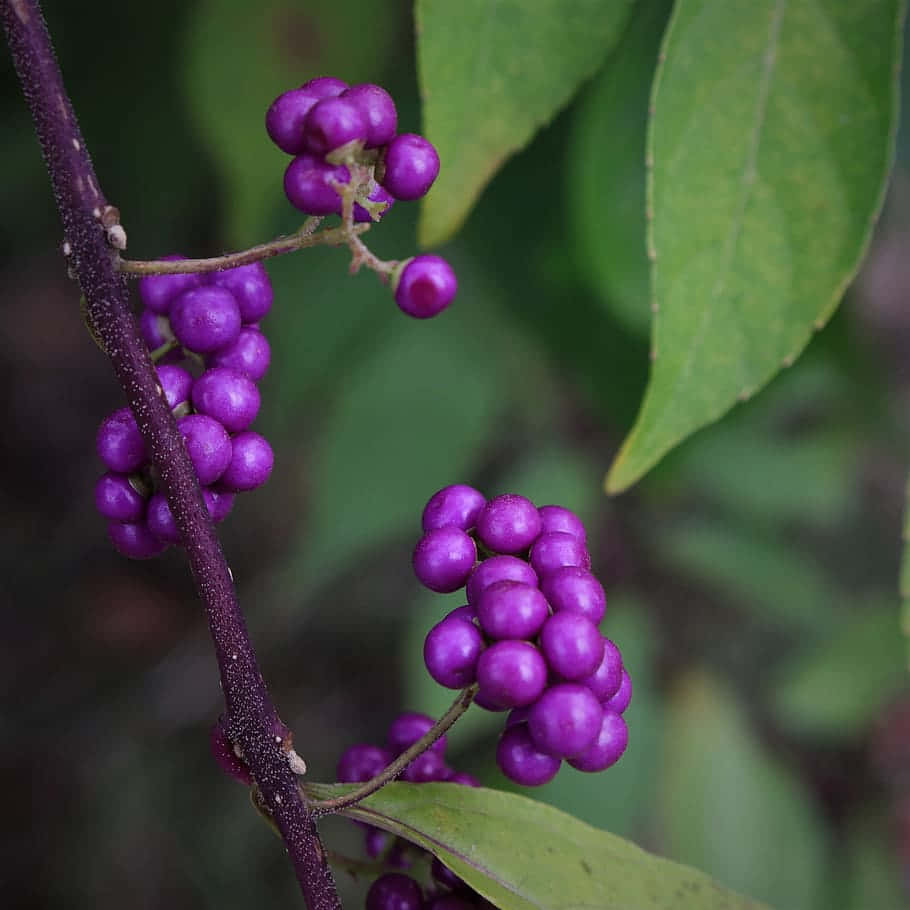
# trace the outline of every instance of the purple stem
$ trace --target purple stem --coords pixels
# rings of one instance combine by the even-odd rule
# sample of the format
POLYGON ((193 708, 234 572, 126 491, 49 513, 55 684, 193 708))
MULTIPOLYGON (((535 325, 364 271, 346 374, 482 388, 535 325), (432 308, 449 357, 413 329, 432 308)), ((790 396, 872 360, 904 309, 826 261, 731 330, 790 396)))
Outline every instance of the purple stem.
POLYGON ((227 733, 241 750, 255 782, 283 838, 309 910, 339 910, 340 904, 312 813, 303 802, 282 741, 283 728, 263 681, 234 589, 231 573, 203 502, 197 480, 182 439, 160 389, 154 369, 130 309, 126 281, 116 270, 116 248, 125 238, 119 223, 119 212, 103 197, 53 52, 50 38, 37 0, 0 0, 0 13, 12 56, 39 138, 64 229, 64 251, 86 299, 88 320, 98 335, 139 424, 185 546, 198 592, 205 606, 216 653, 227 710, 227 733))

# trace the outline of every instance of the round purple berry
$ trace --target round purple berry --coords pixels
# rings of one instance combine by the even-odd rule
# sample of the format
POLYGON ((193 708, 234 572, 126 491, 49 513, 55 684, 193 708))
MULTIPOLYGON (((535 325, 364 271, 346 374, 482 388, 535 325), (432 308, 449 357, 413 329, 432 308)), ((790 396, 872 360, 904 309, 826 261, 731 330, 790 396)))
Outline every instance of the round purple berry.
POLYGON ((388 143, 384 158, 384 174, 381 182, 392 195, 400 200, 414 200, 420 198, 427 192, 438 175, 440 166, 439 156, 433 145, 425 138, 417 134, 405 133, 397 136, 388 143))
POLYGON ((512 639, 530 639, 535 637, 547 621, 549 610, 546 599, 537 587, 517 581, 503 580, 488 586, 480 595, 477 602, 477 616, 481 626, 488 637, 495 640, 512 639))
POLYGON ((147 461, 144 442, 135 419, 129 408, 121 408, 109 415, 100 425, 96 438, 96 447, 97 453, 106 466, 112 471, 125 474, 134 472, 147 461))
POLYGON ((171 328, 169 319, 165 316, 145 308, 141 311, 139 319, 140 332, 146 345, 152 353, 164 345, 174 341, 175 337, 171 328))
POLYGON ((304 143, 306 148, 313 153, 321 156, 353 141, 365 142, 368 132, 368 125, 357 106, 342 96, 321 99, 312 107, 306 116, 303 126, 304 143))
POLYGON ((438 782, 446 780, 451 772, 441 754, 431 749, 422 753, 409 763, 402 773, 401 779, 413 783, 438 782))
POLYGON ((516 494, 504 494, 490 500, 477 518, 476 531, 479 540, 487 549, 500 553, 514 554, 527 550, 540 534, 541 520, 538 511, 532 502, 524 497, 516 494))
MULTIPOLYGON (((388 733, 388 746, 393 755, 399 755, 425 735, 435 723, 433 719, 426 715, 414 712, 404 712, 397 717, 390 726, 388 733)), ((442 755, 445 751, 447 740, 444 734, 430 746, 430 750, 435 751, 442 755)))
POLYGON ((237 492, 255 489, 265 483, 270 475, 274 464, 274 454, 267 440, 258 433, 248 430, 237 434, 231 441, 231 454, 229 464, 220 479, 220 486, 227 490, 237 492))
POLYGON ((216 272, 212 276, 213 284, 226 289, 233 295, 238 306, 242 323, 256 323, 268 313, 272 305, 274 294, 267 271, 261 261, 250 264, 216 272))
POLYGON ((146 506, 146 499, 133 487, 127 475, 111 472, 102 475, 96 483, 94 493, 96 510, 105 518, 119 522, 137 522, 143 518, 146 506))
POLYGON ((331 165, 308 154, 304 154, 293 159, 286 169, 284 177, 284 188, 286 196, 292 205, 305 214, 318 215, 341 214, 342 198, 330 182, 346 183, 351 179, 348 169, 342 165, 331 165))
POLYGON ((594 742, 601 728, 603 716, 603 708, 587 687, 572 683, 562 683, 549 687, 532 707, 528 717, 528 730, 537 748, 548 754, 569 758, 579 755, 594 742))
POLYGON ((526 725, 520 724, 507 728, 500 738, 496 752, 496 761, 503 773, 511 780, 523 786, 539 786, 551 780, 559 770, 561 763, 561 758, 541 752, 531 739, 526 725))
POLYGON ((144 522, 130 522, 122 523, 111 521, 108 525, 109 536, 114 546, 121 554, 134 559, 147 559, 158 555, 166 549, 168 544, 153 536, 144 522))
POLYGON ((146 521, 148 528, 155 537, 168 543, 179 543, 181 538, 171 511, 163 493, 157 492, 149 499, 146 521))
POLYGON ((595 670, 591 674, 577 680, 581 684, 587 686, 599 701, 603 703, 614 696, 621 686, 623 670, 622 657, 618 648, 611 640, 603 638, 603 657, 595 670))
POLYGON ((397 304, 402 311, 415 318, 422 319, 431 318, 446 308, 453 300, 457 292, 457 279, 451 266, 441 257, 431 254, 417 256, 408 261, 393 282, 394 296, 397 304))
POLYGON ((466 604, 450 611, 445 615, 444 619, 455 619, 455 618, 473 623, 475 623, 477 616, 476 610, 473 606, 466 604))
POLYGON ((350 747, 343 753, 338 762, 336 769, 336 779, 343 783, 354 783, 365 782, 371 779, 384 769, 392 760, 391 754, 386 750, 378 746, 366 744, 359 744, 350 747))
POLYGON ((510 708, 528 705, 540 697, 547 684, 547 665, 542 655, 535 646, 526 641, 507 640, 494 643, 480 655, 477 665, 477 680, 479 684, 479 694, 487 701, 502 708, 510 708))
POLYGON ((201 354, 211 353, 232 343, 238 336, 241 326, 240 312, 234 296, 226 289, 213 285, 206 285, 183 293, 172 303, 170 319, 172 328, 177 338, 184 347, 201 354))
MULTIPOLYGON (((145 307, 158 314, 167 314, 172 303, 177 296, 202 284, 202 278, 197 274, 162 274, 143 276, 138 283, 138 287, 140 298, 145 307)), ((187 259, 178 253, 162 257, 162 261, 177 261, 187 259)))
POLYGON ((505 728, 507 729, 518 724, 526 724, 530 709, 530 705, 525 707, 515 708, 510 711, 506 719, 505 728))
POLYGON ((582 544, 586 543, 586 530, 582 521, 575 513, 564 507, 555 505, 547 505, 538 508, 542 523, 542 533, 561 532, 567 533, 579 539, 582 544))
POLYGON ((567 566, 579 567, 587 569, 590 567, 590 558, 584 544, 577 538, 565 532, 547 532, 540 535, 532 546, 529 557, 531 563, 540 578, 560 568, 567 566))
POLYGON ((627 671, 623 669, 621 675, 621 681, 618 689, 613 696, 604 702, 603 706, 605 710, 618 714, 622 714, 628 707, 631 701, 632 693, 632 684, 631 679, 627 671))
POLYGON ((569 761, 570 765, 581 771, 588 772, 600 772, 616 763, 625 751, 628 744, 628 729, 626 723, 619 714, 607 711, 604 715, 600 730, 597 737, 589 747, 569 761))
POLYGON ((208 357, 206 361, 209 366, 220 366, 232 368, 246 374, 252 381, 258 381, 264 376, 270 363, 270 349, 267 339, 258 329, 244 326, 233 343, 217 351, 208 357))
POLYGON ((456 772, 447 777, 447 782, 470 787, 476 788, 481 786, 480 781, 472 775, 466 772, 456 772))
POLYGON ((604 653, 604 640, 598 629, 584 616, 575 612, 564 611, 556 613, 545 622, 540 634, 540 648, 552 672, 564 680, 579 680, 594 673, 601 663, 604 653))
POLYGON ((484 710, 495 713, 501 713, 509 710, 508 706, 503 706, 486 696, 481 689, 475 695, 473 699, 473 703, 484 710))
POLYGON ((603 587, 593 574, 580 567, 562 567, 549 573, 541 580, 541 589, 553 609, 578 612, 587 617, 593 624, 598 625, 603 618, 606 608, 606 597, 603 587))
POLYGON ((429 589, 439 593, 451 593, 464 585, 476 560, 476 546, 473 539, 461 529, 453 526, 447 526, 429 531, 419 541, 414 551, 412 560, 414 571, 418 579, 429 589))
POLYGON ((194 381, 192 375, 183 367, 176 365, 161 365, 156 368, 159 383, 168 405, 172 409, 189 399, 194 381))
POLYGON ((476 566, 469 577, 466 586, 466 593, 469 604, 476 605, 482 592, 491 585, 497 582, 507 580, 523 583, 532 586, 537 586, 538 580, 537 575, 527 562, 514 556, 500 555, 485 559, 476 566))
POLYGON ((364 223, 381 220, 388 212, 394 204, 395 200, 383 187, 377 184, 370 192, 367 198, 370 203, 383 203, 385 206, 381 211, 377 211, 375 220, 365 206, 355 203, 353 210, 354 220, 360 223, 364 223))
POLYGON ((310 109, 320 100, 320 96, 313 92, 304 88, 298 88, 283 93, 273 101, 266 114, 265 123, 268 134, 274 143, 283 151, 291 155, 297 155, 304 151, 303 122, 310 109))
POLYGON ((232 459, 232 441, 222 424, 213 418, 202 414, 189 414, 179 419, 176 424, 184 437, 187 450, 201 485, 209 485, 221 478, 232 459))
POLYGON ((485 497, 476 489, 464 484, 456 484, 442 488, 431 496, 422 512, 422 529, 426 531, 449 525, 453 525, 465 531, 473 527, 478 515, 486 503, 485 497))
POLYGON ((235 498, 235 494, 231 492, 212 489, 205 487, 202 491, 203 499, 212 520, 216 524, 224 520, 230 512, 233 506, 235 498))
POLYGON ((308 92, 318 99, 333 97, 337 97, 349 88, 349 84, 335 77, 325 76, 309 80, 299 87, 300 89, 308 92))
POLYGON ((354 105, 360 113, 367 127, 365 142, 365 148, 377 148, 387 144, 394 138, 397 130, 397 111, 392 96, 378 85, 366 83, 353 86, 341 95, 344 100, 354 105))
POLYGON ((476 666, 478 658, 485 646, 484 638, 473 622, 454 617, 444 619, 430 630, 425 640, 423 653, 425 665, 432 678, 439 684, 448 688, 459 689, 473 683, 476 677, 476 666))
POLYGON ((364 846, 367 856, 372 859, 378 858, 385 850, 388 845, 389 838, 392 836, 386 832, 373 826, 367 826, 367 830, 365 836, 364 846))
POLYGON ((402 873, 386 873, 375 880, 368 891, 366 901, 366 910, 422 910, 423 904, 423 895, 420 887, 414 879, 402 873))
POLYGON ((259 391, 254 382, 241 372, 224 367, 213 367, 205 372, 195 383, 192 390, 192 401, 196 411, 210 416, 219 421, 229 433, 237 433, 245 429, 252 423, 259 411, 261 400, 259 391))

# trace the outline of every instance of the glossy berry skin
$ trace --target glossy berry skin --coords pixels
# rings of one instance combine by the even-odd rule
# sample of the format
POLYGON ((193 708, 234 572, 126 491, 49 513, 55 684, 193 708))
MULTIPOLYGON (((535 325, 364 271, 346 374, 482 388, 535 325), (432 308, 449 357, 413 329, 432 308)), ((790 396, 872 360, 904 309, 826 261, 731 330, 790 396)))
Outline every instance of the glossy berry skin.
POLYGON ((267 482, 274 465, 274 455, 270 445, 260 434, 248 430, 237 434, 231 441, 232 452, 229 464, 220 479, 219 486, 229 491, 238 492, 254 489, 267 482))
POLYGON ((223 475, 232 458, 232 442, 223 426, 216 420, 206 415, 198 414, 189 414, 179 419, 176 424, 184 437, 187 450, 201 485, 211 485, 223 475))
POLYGON ((479 694, 487 701, 503 709, 528 705, 540 697, 547 684, 547 665, 539 650, 527 641, 507 640, 497 642, 489 647, 480 655, 477 665, 477 680, 480 687, 479 694))
POLYGON ((179 543, 181 538, 174 519, 163 493, 157 492, 149 499, 146 521, 148 528, 156 538, 167 543, 179 543))
POLYGON ((391 762, 393 757, 388 750, 373 745, 359 744, 350 747, 343 753, 338 762, 336 770, 336 779, 343 783, 358 783, 368 781, 379 773, 391 762))
POLYGON ((212 283, 229 291, 234 297, 239 309, 242 323, 246 324, 257 322, 267 314, 272 306, 274 295, 267 271, 261 262, 251 264, 212 273, 212 283))
POLYGON ((453 525, 466 531, 473 527, 477 517, 487 501, 481 492, 465 484, 456 484, 442 488, 431 496, 422 512, 422 529, 426 531, 449 525, 453 525))
POLYGON ((307 150, 316 155, 322 156, 350 142, 357 141, 366 142, 369 126, 357 106, 349 101, 343 96, 322 99, 312 107, 305 118, 303 128, 304 143, 307 150))
POLYGON ((416 881, 408 876, 401 873, 386 873, 375 880, 368 891, 366 901, 366 910, 422 910, 423 902, 423 896, 420 887, 416 881))
POLYGON ((620 688, 623 678, 623 670, 622 657, 618 648, 611 640, 604 638, 603 643, 604 647, 602 660, 594 671, 589 675, 579 679, 578 682, 588 687, 599 701, 603 703, 614 696, 620 688))
POLYGON ((171 306, 170 321, 175 335, 182 345, 192 351, 202 354, 211 353, 232 343, 238 336, 241 326, 240 312, 234 296, 226 289, 213 285, 206 285, 186 292, 178 297, 171 306))
POLYGON ((594 742, 580 754, 568 760, 570 765, 581 771, 588 772, 600 772, 615 764, 624 753, 628 744, 628 728, 622 717, 617 713, 605 712, 600 730, 594 742))
POLYGON ((594 625, 598 625, 604 617, 606 606, 606 597, 603 587, 593 574, 580 567, 564 567, 547 574, 541 581, 541 589, 554 611, 568 610, 580 613, 588 618, 594 625))
MULTIPOLYGON (((393 755, 399 755, 426 734, 434 724, 434 719, 426 715, 414 712, 402 712, 391 724, 388 733, 388 746, 393 755)), ((430 750, 443 754, 447 744, 447 738, 443 735, 432 744, 430 750)))
POLYGON ((335 77, 326 76, 324 77, 319 77, 309 80, 299 87, 309 93, 320 99, 339 96, 349 88, 349 84, 335 77))
POLYGON ((499 740, 496 752, 496 761, 503 773, 511 780, 523 786, 538 786, 548 782, 556 775, 561 765, 561 758, 540 751, 532 740, 525 724, 517 724, 506 729, 499 740))
POLYGON ((396 199, 403 200, 415 200, 425 195, 438 175, 440 166, 439 156, 432 144, 421 135, 406 133, 397 136, 388 144, 384 158, 384 173, 381 182, 396 199))
POLYGON ((540 648, 552 672, 564 680, 579 680, 594 673, 601 663, 604 653, 604 640, 599 631, 587 618, 578 613, 567 611, 561 611, 556 613, 545 622, 540 634, 540 648))
POLYGON ((456 618, 476 624, 477 615, 476 610, 473 606, 467 604, 456 608, 445 615, 444 619, 456 618))
POLYGON ((109 472, 102 475, 96 483, 94 494, 96 510, 105 518, 119 522, 133 522, 142 520, 146 507, 146 500, 131 484, 127 475, 109 472))
POLYGON ((247 428, 257 416, 261 402, 260 393, 255 383, 244 374, 226 367, 213 367, 205 372, 195 383, 192 390, 192 403, 197 412, 209 415, 220 422, 229 433, 237 433, 247 428))
MULTIPOLYGON (((173 301, 181 294, 202 284, 202 278, 197 274, 164 274, 144 276, 138 282, 138 287, 140 298, 145 307, 158 314, 167 314, 173 301)), ((161 257, 163 261, 178 261, 187 258, 178 254, 173 254, 161 257)))
POLYGON ((340 214, 342 203, 341 197, 331 184, 331 180, 340 183, 349 183, 350 174, 347 168, 342 165, 331 165, 308 154, 304 154, 294 158, 285 171, 284 180, 285 194, 292 205, 305 214, 318 215, 340 214))
POLYGON ((177 365, 161 365, 156 368, 159 383, 168 405, 172 409, 189 400, 194 381, 192 376, 186 369, 177 365))
POLYGON ((418 756, 410 762, 402 773, 401 779, 413 783, 438 782, 446 780, 451 772, 441 754, 431 748, 418 756))
POLYGON ((459 689, 472 684, 476 677, 476 663, 485 645, 483 637, 473 622, 454 617, 444 619, 430 630, 425 640, 423 654, 426 667, 431 676, 437 683, 448 688, 459 689))
POLYGON ((340 97, 357 108, 366 124, 365 148, 377 148, 387 144, 394 138, 397 130, 397 112, 392 96, 378 85, 366 83, 353 86, 344 92, 340 97))
POLYGON ((126 474, 133 472, 146 463, 147 459, 144 442, 134 417, 129 408, 121 408, 109 415, 100 425, 96 438, 96 452, 110 471, 126 474))
POLYGON ((631 701, 632 693, 632 684, 631 679, 627 671, 623 668, 622 672, 620 686, 614 695, 603 703, 604 709, 613 713, 622 714, 628 707, 631 701))
POLYGON ((500 555, 485 559, 476 566, 469 577, 466 586, 466 593, 469 604, 476 605, 483 590, 497 582, 507 580, 519 582, 536 587, 538 583, 537 575, 527 562, 514 556, 500 555))
POLYGON ((235 494, 231 492, 204 488, 202 491, 203 498, 212 521, 217 524, 225 519, 233 508, 235 498, 235 494))
POLYGON ((538 511, 531 501, 517 494, 503 494, 489 501, 478 517, 476 531, 479 540, 488 549, 497 553, 514 554, 528 549, 541 532, 541 521, 538 511))
POLYGON ((539 750, 551 755, 569 758, 579 755, 593 743, 599 734, 603 718, 603 709, 590 690, 580 684, 562 683, 550 687, 532 707, 528 717, 528 729, 532 739, 539 750))
POLYGON ((504 580, 492 584, 481 593, 477 602, 477 614, 479 623, 488 637, 494 640, 515 639, 530 639, 535 637, 547 621, 549 610, 546 599, 537 587, 514 581, 504 580))
POLYGON ((157 539, 148 529, 144 522, 133 522, 121 523, 111 521, 108 525, 109 536, 114 546, 122 555, 135 559, 146 559, 155 557, 167 549, 168 544, 157 539))
POLYGON ((455 526, 447 526, 429 531, 419 541, 414 552, 412 562, 415 575, 428 588, 439 593, 451 593, 464 585, 476 560, 476 546, 473 539, 465 532, 455 526))
POLYGON ((415 318, 422 319, 431 318, 446 308, 453 300, 457 292, 458 285, 456 276, 450 265, 441 257, 431 254, 415 256, 408 262, 398 276, 394 289, 394 296, 397 304, 402 311, 415 318))
POLYGON ((240 329, 237 340, 207 357, 207 365, 215 367, 220 366, 227 367, 244 373, 255 382, 261 379, 267 371, 270 363, 270 347, 264 335, 256 328, 245 326, 240 329))
MULTIPOLYGON (((395 199, 381 185, 377 185, 367 197, 370 202, 377 203, 385 203, 385 207, 381 212, 377 213, 378 216, 376 220, 381 220, 395 203, 395 199)), ((369 211, 359 204, 355 203, 353 207, 353 214, 355 222, 364 223, 375 221, 369 211)))
POLYGON ((145 308, 141 311, 139 318, 140 332, 145 343, 151 352, 156 350, 165 344, 175 340, 168 318, 149 309, 145 308))
POLYGON ((584 544, 572 535, 564 532, 548 532, 540 535, 532 546, 529 558, 532 566, 541 578, 558 569, 567 566, 590 568, 590 558, 584 544))
POLYGON ((554 505, 547 505, 538 508, 542 524, 542 533, 559 532, 569 533, 579 539, 582 544, 586 543, 586 530, 582 521, 575 513, 565 507, 554 505))
POLYGON ((320 96, 304 87, 282 93, 273 101, 266 114, 265 123, 268 134, 274 143, 283 151, 291 155, 301 154, 305 148, 303 129, 304 120, 310 109, 320 100, 320 96))

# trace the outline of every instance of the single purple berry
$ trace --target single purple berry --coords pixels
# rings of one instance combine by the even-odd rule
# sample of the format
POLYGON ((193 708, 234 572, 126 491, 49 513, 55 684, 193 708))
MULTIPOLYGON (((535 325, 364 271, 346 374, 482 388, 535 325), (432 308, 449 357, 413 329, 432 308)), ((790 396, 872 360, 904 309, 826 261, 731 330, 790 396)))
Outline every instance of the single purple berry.
POLYGON ((134 522, 141 521, 145 514, 146 500, 131 484, 128 475, 110 472, 101 475, 96 483, 94 493, 96 510, 105 518, 119 522, 134 522))
POLYGON ((346 783, 356 783, 365 782, 371 779, 381 772, 392 760, 392 755, 386 750, 378 746, 366 744, 359 744, 350 747, 343 753, 338 762, 336 769, 336 777, 339 782, 346 783))
POLYGON ((129 408, 121 408, 109 415, 100 425, 96 438, 96 451, 103 462, 112 471, 124 474, 132 473, 146 463, 147 459, 144 442, 134 417, 129 408))
POLYGON ((444 619, 459 619, 474 623, 477 618, 476 608, 468 604, 455 608, 445 615, 444 619))
POLYGON ((259 411, 261 400, 259 391, 254 382, 241 372, 224 367, 212 367, 196 380, 192 390, 192 402, 196 411, 210 416, 219 421, 229 433, 237 433, 245 429, 252 423, 259 411))
POLYGON ((516 494, 505 494, 496 497, 488 502, 478 517, 476 527, 477 538, 487 549, 500 553, 515 554, 528 549, 540 534, 541 520, 538 511, 532 502, 524 497, 516 494))
POLYGON ((254 381, 260 380, 267 372, 270 361, 270 347, 266 338, 258 329, 244 326, 233 343, 215 352, 206 359, 207 366, 215 367, 220 366, 227 367, 243 372, 254 381))
POLYGON ((526 725, 522 724, 513 726, 505 730, 499 741, 496 752, 496 761, 503 773, 511 780, 523 786, 539 786, 551 780, 559 770, 562 759, 540 751, 531 739, 526 725))
POLYGON ((479 623, 488 637, 495 640, 512 639, 530 639, 536 636, 549 617, 549 609, 546 599, 537 587, 520 582, 503 580, 488 586, 480 595, 477 602, 477 614, 479 623))
POLYGON ((232 451, 229 463, 220 480, 219 486, 227 490, 237 492, 255 489, 267 481, 274 465, 274 454, 267 440, 257 433, 248 430, 237 434, 231 441, 232 451))
POLYGON ((606 597, 603 587, 593 574, 580 567, 564 567, 547 574, 541 581, 541 589, 554 611, 566 610, 580 613, 588 618, 594 625, 599 625, 605 613, 606 607, 606 597))
POLYGON ((167 343, 173 342, 175 338, 168 317, 145 308, 141 311, 139 319, 140 332, 146 345, 151 352, 155 351, 167 343))
MULTIPOLYGON (((385 208, 378 212, 376 220, 381 220, 388 212, 394 204, 395 200, 382 186, 378 185, 369 193, 367 198, 370 203, 385 203, 385 208)), ((374 220, 369 211, 361 205, 355 203, 353 209, 354 221, 361 223, 373 222, 374 220)))
POLYGON ((526 707, 515 708, 510 711, 507 717, 505 725, 506 730, 507 728, 520 724, 526 724, 530 710, 530 706, 524 706, 526 707))
POLYGON ((564 507, 555 505, 547 505, 538 508, 542 523, 542 533, 559 532, 569 533, 579 539, 582 544, 586 544, 586 530, 582 521, 575 513, 564 507))
POLYGON ((330 182, 346 184, 350 179, 350 173, 344 165, 331 165, 308 154, 304 154, 293 159, 286 170, 284 177, 284 188, 286 196, 292 205, 305 214, 318 215, 341 214, 342 198, 330 182))
POLYGON ((588 772, 600 772, 616 763, 625 751, 628 744, 628 729, 626 723, 619 714, 607 711, 604 715, 598 736, 590 746, 578 755, 568 761, 570 765, 581 771, 588 772))
POLYGON ((459 689, 471 684, 475 681, 477 660, 485 645, 483 637, 473 622, 458 618, 446 618, 432 628, 426 638, 423 651, 425 665, 432 678, 439 684, 448 688, 459 689))
MULTIPOLYGON (((202 284, 202 278, 197 274, 161 274, 144 276, 138 282, 139 295, 145 307, 156 313, 167 314, 174 299, 181 294, 202 284)), ((187 258, 178 254, 172 254, 167 256, 161 257, 163 261, 178 261, 187 258)))
POLYGON ((476 605, 483 590, 497 582, 505 580, 520 582, 532 586, 537 586, 538 580, 536 573, 526 561, 513 556, 501 555, 485 559, 476 566, 469 577, 466 586, 467 601, 471 604, 476 605))
POLYGON ((146 521, 149 531, 158 539, 167 543, 179 543, 181 539, 179 531, 168 504, 163 493, 157 492, 149 499, 146 521))
POLYGON ((547 532, 540 535, 532 546, 528 559, 540 578, 560 568, 567 566, 580 567, 586 569, 590 568, 590 557, 583 543, 573 535, 563 532, 547 532))
POLYGON ((324 98, 335 97, 340 95, 349 88, 349 84, 335 77, 326 76, 324 77, 319 77, 309 80, 299 87, 300 89, 308 92, 320 100, 324 98))
POLYGON ((213 488, 203 488, 202 492, 203 498, 212 521, 217 524, 224 520, 230 512, 233 506, 235 498, 235 494, 231 492, 212 489, 213 488))
MULTIPOLYGON (((390 726, 388 733, 388 747, 394 756, 399 755, 425 735, 436 722, 432 718, 426 715, 414 712, 405 712, 397 716, 390 726)), ((447 744, 447 740, 444 734, 431 745, 429 749, 443 755, 447 744)))
POLYGON ((252 782, 252 778, 248 767, 237 754, 232 743, 228 737, 224 725, 224 719, 222 716, 212 727, 210 731, 210 747, 212 755, 223 772, 249 787, 252 782))
POLYGON ((121 554, 134 559, 147 559, 158 555, 166 549, 168 544, 159 540, 151 534, 144 522, 130 522, 122 523, 111 521, 108 525, 108 534, 114 546, 121 554))
POLYGON ((509 710, 508 706, 503 706, 486 696, 481 689, 475 695, 472 703, 485 710, 494 713, 501 713, 509 710))
POLYGON ((246 324, 258 322, 268 313, 272 305, 274 294, 267 271, 261 261, 213 273, 212 283, 229 291, 234 297, 239 309, 242 323, 246 324))
POLYGON ((189 400, 194 381, 192 375, 183 367, 176 365, 158 365, 156 369, 158 380, 168 406, 172 409, 189 400))
POLYGON ((632 694, 632 684, 631 679, 627 671, 623 668, 621 676, 621 683, 614 695, 603 703, 604 710, 619 714, 623 714, 631 702, 632 694))
POLYGON ((537 748, 547 754, 570 758, 580 754, 594 742, 600 730, 603 717, 603 708, 587 687, 573 683, 562 683, 549 687, 532 707, 528 719, 528 730, 537 748))
POLYGON ((465 532, 455 526, 448 526, 427 532, 418 543, 413 554, 412 564, 416 577, 429 589, 439 593, 451 593, 464 585, 476 560, 476 546, 473 539, 465 532))
POLYGON ((339 97, 352 104, 358 109, 367 127, 365 148, 377 148, 387 144, 394 138, 397 130, 397 110, 390 94, 378 85, 366 83, 353 86, 339 97))
POLYGON ((364 848, 366 853, 369 858, 374 859, 378 858, 385 850, 388 845, 390 835, 386 832, 373 826, 367 826, 364 842, 364 848))
POLYGON ((431 496, 422 512, 422 529, 426 531, 449 525, 453 525, 466 531, 473 527, 479 513, 486 503, 485 497, 476 489, 464 484, 456 484, 442 488, 431 496))
POLYGON ((221 478, 232 459, 232 441, 224 427, 214 418, 201 414, 189 414, 179 419, 176 424, 184 437, 188 454, 192 462, 200 484, 209 485, 221 478))
POLYGON ((439 156, 434 146, 425 138, 417 134, 405 133, 397 136, 389 142, 384 157, 384 170, 382 183, 393 196, 402 201, 418 199, 426 194, 438 175, 440 167, 439 156))
POLYGON ((453 890, 459 890, 466 887, 464 881, 441 862, 438 858, 434 857, 431 866, 431 875, 435 881, 446 888, 453 890))
POLYGON ((349 101, 344 96, 322 99, 312 107, 305 118, 303 130, 305 148, 315 155, 322 156, 353 141, 365 142, 368 132, 368 125, 357 106, 349 101))
POLYGON ((602 661, 604 650, 604 640, 598 629, 583 615, 569 610, 556 613, 545 622, 540 633, 540 647, 550 669, 555 675, 565 680, 579 680, 594 673, 602 661))
POLYGON ((265 123, 268 134, 274 143, 283 151, 292 156, 304 152, 303 122, 310 109, 319 101, 321 96, 305 88, 298 88, 283 93, 272 102, 266 114, 265 123))
POLYGON ((386 873, 375 880, 368 891, 366 899, 366 910, 422 910, 423 904, 423 895, 420 887, 415 880, 402 873, 386 873))
POLYGON ((438 782, 446 780, 451 772, 440 753, 431 749, 418 756, 410 762, 402 773, 401 779, 413 783, 438 782))
POLYGON ((479 694, 486 700, 502 708, 511 708, 527 705, 538 699, 544 691, 547 681, 547 665, 539 650, 527 641, 507 640, 494 643, 480 655, 477 665, 477 680, 479 684, 479 694))
POLYGON ((172 304, 170 318, 172 328, 177 338, 183 346, 197 353, 204 354, 213 352, 229 345, 237 338, 241 327, 241 318, 237 303, 233 295, 225 289, 214 285, 206 285, 183 293, 172 304))
POLYGON ((472 775, 466 772, 456 772, 447 777, 447 782, 476 788, 481 786, 480 781, 472 775))
POLYGON ((393 292, 397 304, 402 311, 415 318, 424 319, 433 317, 446 308, 453 300, 457 292, 457 279, 450 265, 441 257, 431 254, 417 256, 409 260, 393 280, 393 292))
POLYGON ((622 682, 623 667, 621 654, 617 646, 609 639, 603 637, 603 656, 597 668, 590 674, 577 680, 581 684, 586 686, 590 689, 599 702, 603 703, 616 694, 622 682))

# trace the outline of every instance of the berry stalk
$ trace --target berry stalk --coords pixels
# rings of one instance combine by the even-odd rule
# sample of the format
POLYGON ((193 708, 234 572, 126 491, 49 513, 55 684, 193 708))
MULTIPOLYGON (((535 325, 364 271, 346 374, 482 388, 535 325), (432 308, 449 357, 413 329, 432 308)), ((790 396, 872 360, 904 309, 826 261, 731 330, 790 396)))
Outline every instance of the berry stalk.
POLYGON ((188 555, 196 586, 207 612, 226 702, 228 736, 238 747, 283 838, 309 910, 338 910, 340 905, 322 844, 316 831, 314 814, 303 803, 289 761, 290 743, 267 692, 236 597, 232 577, 206 509, 193 468, 129 306, 126 281, 117 268, 117 253, 127 245, 117 209, 108 203, 101 190, 56 61, 38 0, 0 0, 0 15, 19 79, 34 121, 64 229, 64 255, 85 296, 87 323, 109 357, 145 440, 188 555))

